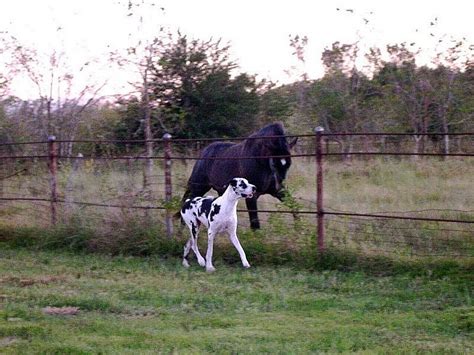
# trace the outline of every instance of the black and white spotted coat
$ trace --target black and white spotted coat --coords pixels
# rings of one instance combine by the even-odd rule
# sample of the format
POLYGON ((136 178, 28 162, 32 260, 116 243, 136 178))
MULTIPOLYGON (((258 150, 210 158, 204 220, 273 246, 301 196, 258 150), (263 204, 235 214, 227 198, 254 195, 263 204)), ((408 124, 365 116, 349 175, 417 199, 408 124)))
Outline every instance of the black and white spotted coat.
POLYGON ((206 271, 211 272, 215 270, 212 262, 213 244, 215 237, 218 233, 227 233, 231 241, 239 253, 243 266, 247 268, 250 267, 243 249, 239 241, 236 233, 237 227, 237 204, 239 199, 246 198, 251 198, 256 191, 256 187, 248 182, 245 178, 233 178, 223 194, 217 198, 209 196, 205 197, 197 197, 186 200, 181 209, 181 215, 185 223, 189 228, 191 236, 184 248, 183 263, 184 267, 189 267, 189 262, 188 257, 190 250, 193 250, 198 260, 199 265, 206 267, 206 271), (205 260, 200 253, 197 243, 199 229, 202 224, 208 228, 208 246, 205 260))

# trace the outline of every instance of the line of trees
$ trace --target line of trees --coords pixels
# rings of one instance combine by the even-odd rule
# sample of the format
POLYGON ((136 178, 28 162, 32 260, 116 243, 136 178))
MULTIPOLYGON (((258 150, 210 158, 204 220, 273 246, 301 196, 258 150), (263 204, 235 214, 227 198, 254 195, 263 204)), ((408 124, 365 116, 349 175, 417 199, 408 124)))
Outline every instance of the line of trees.
MULTIPOLYGON (((321 58, 325 70, 322 78, 310 80, 306 72, 295 83, 277 86, 241 71, 229 55, 229 47, 218 40, 206 40, 192 39, 180 33, 171 34, 163 32, 139 51, 136 47, 129 48, 125 55, 111 52, 109 63, 126 70, 135 65, 141 77, 134 83, 135 91, 131 94, 105 98, 101 93, 106 83, 86 84, 71 97, 76 77, 85 70, 93 70, 93 62, 84 63, 78 68, 68 68, 66 54, 54 52, 45 57, 24 46, 11 36, 3 36, 1 56, 8 65, 0 73, 0 141, 44 140, 49 134, 65 140, 85 138, 131 139, 160 138, 165 132, 184 138, 241 136, 270 121, 284 121, 292 133, 307 133, 320 124, 329 132, 370 132, 377 131, 417 133, 474 131, 474 73, 473 46, 458 40, 434 59, 432 66, 420 66, 415 62, 419 54, 409 44, 405 43, 370 49, 368 53, 361 53, 358 43, 348 44, 334 43, 323 51, 321 58), (23 75, 37 91, 37 99, 25 100, 8 95, 8 85, 16 75, 23 75), (360 70, 361 57, 365 63, 360 70)), ((304 61, 305 38, 294 37, 290 42, 298 60, 304 61)), ((424 151, 426 135, 415 136, 416 152, 424 151)), ((61 147, 64 154, 74 154, 74 145, 68 144, 61 147)), ((449 152, 450 143, 447 135, 443 145, 444 152, 449 152)), ((351 141, 341 141, 346 149, 350 149, 351 141)))
MULTIPOLYGON (((386 46, 384 54, 380 48, 373 48, 367 53, 363 54, 366 65, 365 72, 359 69, 357 64, 361 56, 358 43, 348 44, 334 43, 322 53, 322 61, 326 74, 320 79, 312 81, 304 80, 285 87, 275 89, 284 101, 292 96, 291 105, 295 128, 313 126, 316 122, 325 128, 326 132, 364 132, 445 133, 474 131, 474 46, 468 46, 462 41, 453 41, 451 46, 444 53, 439 53, 433 62, 433 66, 417 66, 416 61, 418 53, 410 49, 412 45, 404 43, 386 46)), ((427 135, 415 135, 415 153, 422 153, 426 144, 427 135)), ((444 136, 443 151, 449 153, 449 136, 444 136)), ((280 100, 274 91, 266 94, 274 102, 280 100)), ((342 142, 349 150, 351 142, 342 142)), ((271 107, 266 114, 271 113, 271 107)))

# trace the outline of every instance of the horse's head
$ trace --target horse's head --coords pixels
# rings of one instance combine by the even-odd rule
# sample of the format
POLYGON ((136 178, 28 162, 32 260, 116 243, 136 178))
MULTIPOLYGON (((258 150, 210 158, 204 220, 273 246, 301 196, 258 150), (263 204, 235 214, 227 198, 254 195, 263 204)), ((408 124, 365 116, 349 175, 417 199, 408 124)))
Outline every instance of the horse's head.
POLYGON ((282 183, 286 176, 291 164, 291 153, 290 151, 297 142, 297 137, 289 141, 284 131, 283 125, 280 123, 274 123, 264 127, 260 130, 249 137, 249 143, 254 145, 257 149, 254 154, 261 157, 264 157, 271 171, 271 176, 274 181, 274 186, 277 192, 282 189, 282 183))

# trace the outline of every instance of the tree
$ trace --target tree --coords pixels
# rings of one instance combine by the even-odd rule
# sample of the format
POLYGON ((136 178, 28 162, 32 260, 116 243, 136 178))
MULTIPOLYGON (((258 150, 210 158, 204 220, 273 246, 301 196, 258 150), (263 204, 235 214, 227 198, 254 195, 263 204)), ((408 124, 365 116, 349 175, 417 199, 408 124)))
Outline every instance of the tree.
POLYGON ((295 110, 293 106, 295 98, 294 88, 290 85, 283 85, 279 87, 274 87, 271 83, 260 95, 259 121, 263 123, 268 123, 276 121, 286 121, 289 116, 293 114, 295 110))
MULTIPOLYGON (((143 129, 145 142, 146 156, 149 158, 144 160, 145 167, 143 173, 143 189, 146 195, 151 198, 151 179, 153 167, 153 161, 150 157, 153 155, 153 135, 152 126, 153 104, 151 100, 152 89, 149 87, 151 72, 153 68, 153 62, 159 58, 159 51, 163 44, 163 28, 156 19, 163 13, 164 8, 156 6, 156 2, 149 2, 128 0, 126 3, 126 13, 127 19, 133 21, 136 26, 135 31, 131 32, 128 39, 130 44, 125 54, 115 51, 110 52, 110 59, 112 63, 117 63, 120 67, 134 70, 137 75, 137 80, 131 84, 135 90, 134 94, 139 94, 141 107, 140 109, 143 114, 143 129), (148 33, 151 31, 156 35, 150 38, 143 38, 143 33, 148 33)), ((158 120, 160 116, 160 111, 155 108, 158 120)))
MULTIPOLYGON (((364 108, 363 103, 366 97, 368 81, 367 77, 357 68, 357 61, 359 54, 358 43, 348 44, 342 44, 336 41, 331 48, 326 48, 322 54, 321 58, 325 69, 325 74, 319 83, 313 86, 312 95, 316 104, 315 109, 319 111, 319 116, 322 120, 322 123, 328 132, 342 132, 347 133, 356 131, 362 129, 367 129, 367 123, 363 110, 364 108), (323 109, 318 108, 318 104, 322 104, 323 109)), ((353 149, 353 136, 343 136, 338 140, 341 145, 344 152, 351 153, 353 149)), ((349 154, 346 158, 350 158, 349 154)))
POLYGON ((429 79, 430 70, 426 67, 418 68, 415 61, 417 53, 410 50, 404 42, 403 44, 387 45, 387 52, 390 56, 390 62, 385 62, 382 68, 373 78, 380 84, 384 91, 385 96, 398 112, 399 120, 405 127, 406 131, 412 133, 422 133, 422 135, 414 135, 415 144, 414 153, 423 153, 425 148, 426 136, 431 119, 429 110, 432 100, 433 88, 429 79))
POLYGON ((150 85, 153 90, 153 102, 160 111, 160 126, 177 137, 235 136, 245 133, 252 129, 258 110, 259 102, 258 89, 260 85, 252 76, 242 73, 232 77, 237 65, 229 59, 229 46, 221 46, 220 41, 189 40, 188 37, 178 32, 175 36, 170 36, 171 41, 166 43, 161 47, 154 63, 150 85))
MULTIPOLYGON (((78 68, 72 68, 68 66, 69 61, 65 53, 56 49, 48 53, 43 53, 24 45, 14 36, 4 34, 0 39, 10 72, 9 74, 10 80, 24 80, 36 90, 36 98, 23 103, 23 109, 28 105, 28 110, 23 112, 29 115, 16 119, 29 121, 28 130, 32 134, 32 138, 45 139, 52 134, 62 140, 74 140, 83 121, 85 112, 103 98, 100 94, 106 83, 97 83, 94 78, 93 71, 88 67, 95 61, 91 60, 83 64, 78 68), (82 87, 78 85, 79 76, 85 83, 82 87)), ((73 142, 69 142, 60 146, 61 152, 67 155, 72 155, 73 142)))
POLYGON ((255 128, 255 119, 258 113, 259 105, 259 97, 257 93, 257 85, 254 78, 244 73, 232 78, 227 70, 221 70, 207 76, 196 88, 196 95, 198 102, 186 117, 186 129, 190 132, 195 132, 194 136, 203 137, 209 136, 214 137, 221 137, 225 136, 230 137, 244 135, 255 128))
POLYGON ((7 86, 8 81, 1 72, 0 75, 0 98, 2 98, 5 94, 5 93, 7 86))
MULTIPOLYGON (((428 132, 439 132, 448 133, 456 126, 456 121, 463 122, 467 116, 459 117, 457 108, 460 103, 463 91, 460 80, 463 68, 458 59, 462 57, 461 51, 462 42, 458 42, 453 46, 443 53, 438 53, 433 62, 435 69, 426 66, 418 67, 415 60, 419 52, 410 50, 405 43, 387 46, 387 51, 391 57, 389 62, 385 62, 374 78, 383 88, 385 97, 390 101, 391 106, 398 110, 399 120, 404 125, 406 132, 422 133, 414 136, 415 142, 415 153, 424 153, 428 132)), ((449 154, 449 135, 444 135, 443 151, 449 154)))
MULTIPOLYGON (((474 49, 473 45, 467 48, 465 40, 452 40, 447 50, 439 51, 433 61, 436 66, 432 73, 432 77, 431 81, 434 88, 434 97, 433 112, 436 130, 446 133, 463 123, 469 116, 467 115, 458 115, 460 102, 469 101, 468 97, 464 97, 463 93, 467 89, 469 85, 465 88, 461 83, 463 69, 468 69, 470 61, 473 57, 474 49)), ((443 152, 448 154, 450 147, 450 139, 449 135, 444 135, 443 143, 443 152)))
POLYGON ((458 103, 457 108, 458 114, 458 118, 453 122, 459 127, 458 130, 461 131, 465 131, 470 132, 474 131, 474 62, 473 58, 466 63, 466 67, 464 71, 460 74, 459 81, 459 87, 463 89, 460 90, 458 103))

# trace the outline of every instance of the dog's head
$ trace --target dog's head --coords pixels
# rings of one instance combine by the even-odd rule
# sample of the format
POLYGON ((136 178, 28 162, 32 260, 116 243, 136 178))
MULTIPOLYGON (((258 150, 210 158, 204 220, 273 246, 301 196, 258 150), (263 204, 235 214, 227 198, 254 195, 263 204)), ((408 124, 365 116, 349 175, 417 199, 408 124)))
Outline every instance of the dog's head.
POLYGON ((247 179, 243 178, 237 178, 239 177, 235 178, 234 178, 230 181, 229 186, 233 191, 239 198, 251 198, 256 191, 256 186, 249 183, 247 179))

